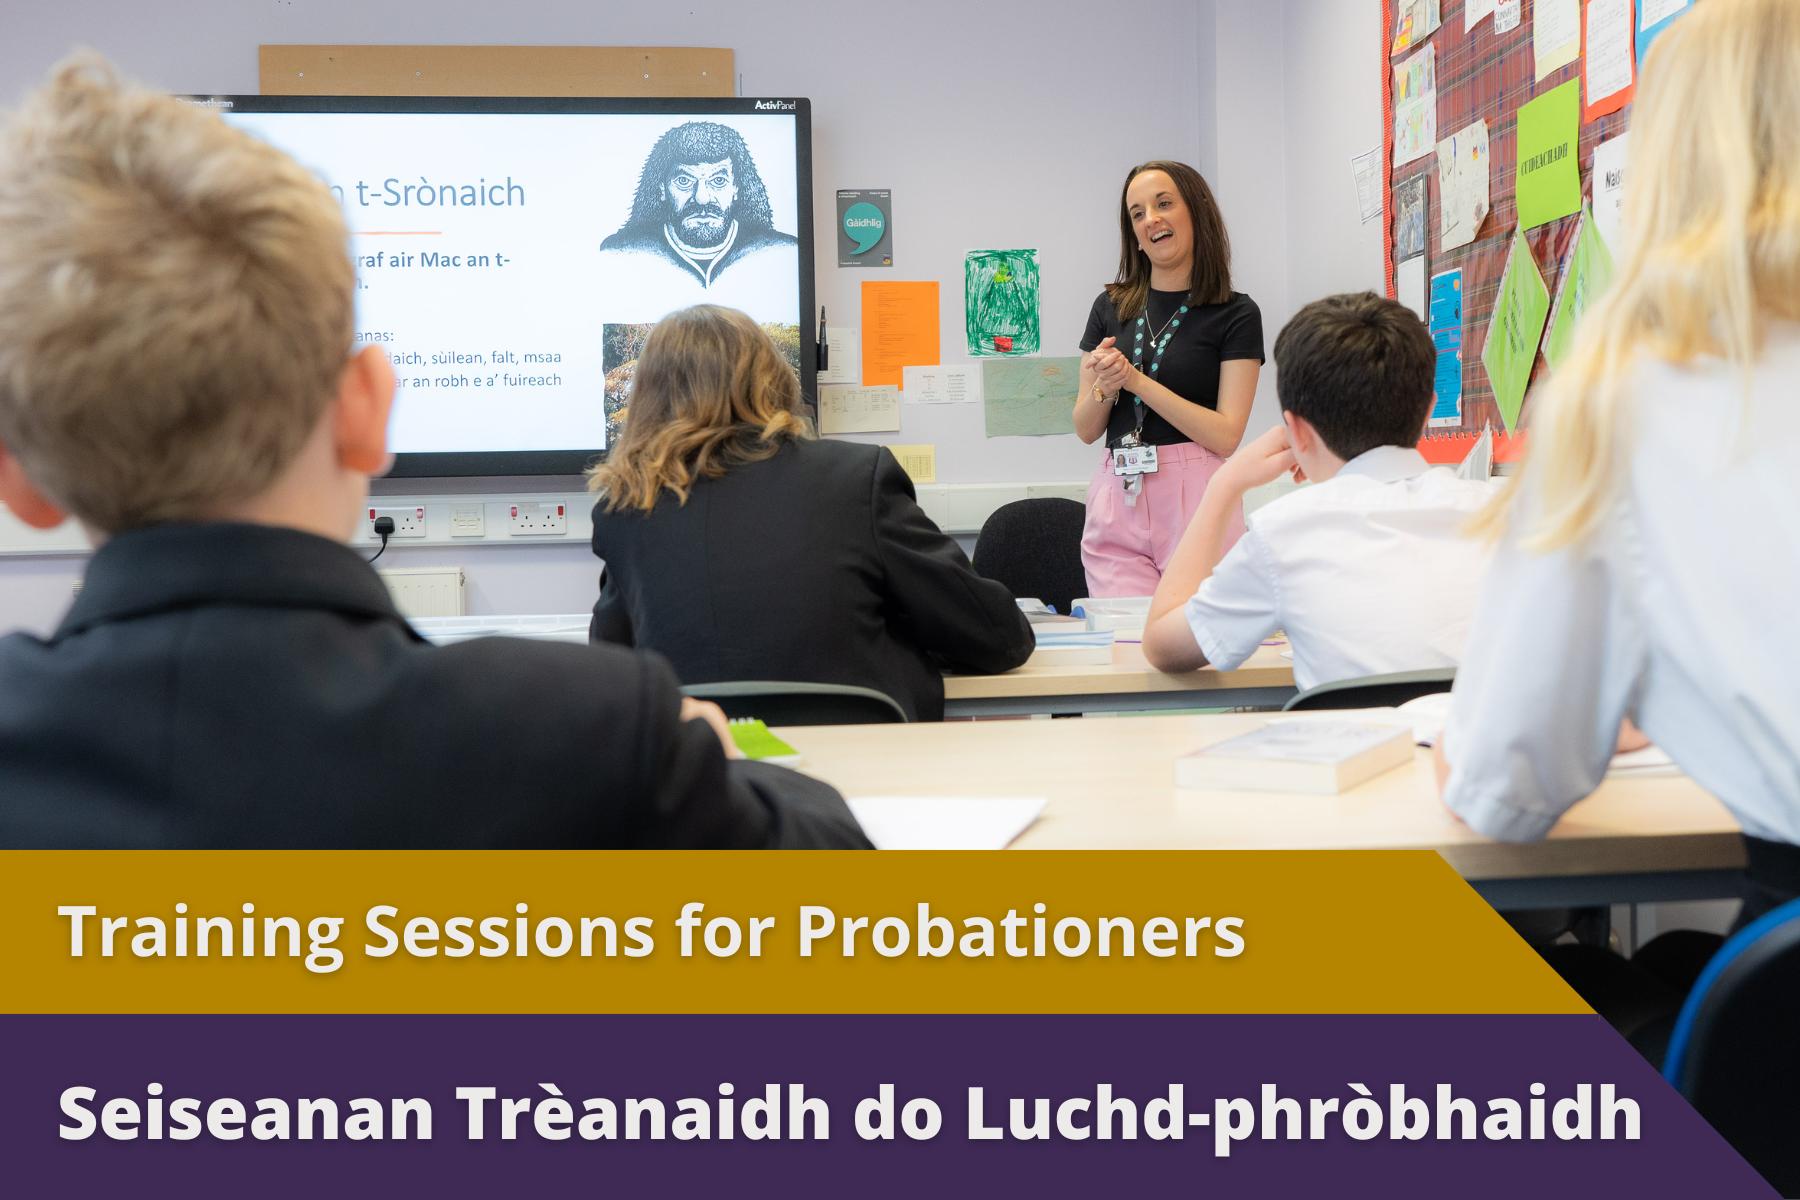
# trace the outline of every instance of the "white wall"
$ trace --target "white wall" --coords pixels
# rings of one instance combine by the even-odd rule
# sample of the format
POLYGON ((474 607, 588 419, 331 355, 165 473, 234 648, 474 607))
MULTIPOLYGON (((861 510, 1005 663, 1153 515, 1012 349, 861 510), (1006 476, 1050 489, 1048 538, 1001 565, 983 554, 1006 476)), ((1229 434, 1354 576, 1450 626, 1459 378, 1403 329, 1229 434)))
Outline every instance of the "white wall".
MULTIPOLYGON (((1349 157, 1380 141, 1378 80, 1365 0, 1142 0, 1120 16, 1081 0, 914 0, 886 24, 856 19, 828 0, 690 0, 677 6, 458 0, 187 0, 178 6, 129 0, 74 0, 24 9, 0 40, 0 95, 7 103, 75 45, 91 45, 146 82, 181 92, 256 92, 259 42, 723 45, 736 51, 741 94, 802 94, 813 99, 818 295, 837 320, 854 314, 863 277, 940 279, 944 359, 962 361, 961 257, 968 248, 1033 245, 1041 250, 1045 353, 1072 352, 1092 297, 1117 264, 1115 207, 1123 169, 1150 156, 1195 160, 1215 187, 1234 239, 1236 284, 1262 304, 1268 345, 1298 302, 1328 290, 1379 285, 1378 226, 1357 227, 1349 157), (893 187, 897 268, 884 272, 836 270, 831 224, 837 187, 893 187)), ((578 611, 592 603, 596 566, 583 546, 388 550, 384 566, 463 565, 472 612, 578 611)), ((1084 479, 1095 452, 1070 438, 985 440, 976 409, 907 410, 903 430, 882 440, 938 443, 940 478, 950 483, 1084 479)), ((0 558, 0 629, 50 629, 65 604, 82 562, 66 558, 0 558)), ((1272 370, 1264 374, 1253 431, 1274 421, 1272 370)))

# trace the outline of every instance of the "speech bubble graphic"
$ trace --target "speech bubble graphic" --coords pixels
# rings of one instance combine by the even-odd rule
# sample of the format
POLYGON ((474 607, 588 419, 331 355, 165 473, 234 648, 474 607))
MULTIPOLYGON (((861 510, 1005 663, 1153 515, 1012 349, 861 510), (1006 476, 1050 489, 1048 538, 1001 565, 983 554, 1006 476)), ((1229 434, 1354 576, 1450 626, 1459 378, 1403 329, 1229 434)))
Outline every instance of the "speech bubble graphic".
POLYGON ((845 212, 843 223, 844 234, 857 244, 853 254, 865 254, 880 241, 885 231, 885 218, 881 208, 865 201, 850 206, 845 212))

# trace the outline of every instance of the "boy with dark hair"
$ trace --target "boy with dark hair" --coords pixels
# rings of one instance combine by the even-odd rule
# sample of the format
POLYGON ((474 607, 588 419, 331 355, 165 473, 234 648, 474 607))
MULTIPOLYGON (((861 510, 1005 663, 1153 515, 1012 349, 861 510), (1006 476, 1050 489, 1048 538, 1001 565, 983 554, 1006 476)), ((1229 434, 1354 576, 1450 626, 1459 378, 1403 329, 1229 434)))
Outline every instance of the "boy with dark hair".
POLYGON ((1436 353, 1429 334, 1414 312, 1395 302, 1363 293, 1332 296, 1304 307, 1282 331, 1274 348, 1282 423, 1239 450, 1215 475, 1153 598, 1144 638, 1145 656, 1164 672, 1237 667, 1276 629, 1285 629, 1292 647, 1296 685, 1302 689, 1343 678, 1456 665, 1468 632, 1489 553, 1486 543, 1465 535, 1464 526, 1493 497, 1490 484, 1460 479, 1450 469, 1430 467, 1416 449, 1432 402, 1436 353), (1286 473, 1312 484, 1257 510, 1244 537, 1221 559, 1228 523, 1246 492, 1286 473))
POLYGON ((735 761, 719 710, 684 699, 662 660, 615 649, 487 638, 436 649, 410 629, 361 555, 345 546, 366 500, 368 477, 385 469, 394 373, 379 348, 353 348, 354 277, 341 210, 324 183, 275 148, 183 101, 121 84, 101 61, 68 63, 0 127, 0 500, 29 525, 51 527, 72 514, 97 545, 79 597, 54 635, 0 638, 0 847, 144 847, 867 847, 843 800, 829 787, 782 769, 735 761))

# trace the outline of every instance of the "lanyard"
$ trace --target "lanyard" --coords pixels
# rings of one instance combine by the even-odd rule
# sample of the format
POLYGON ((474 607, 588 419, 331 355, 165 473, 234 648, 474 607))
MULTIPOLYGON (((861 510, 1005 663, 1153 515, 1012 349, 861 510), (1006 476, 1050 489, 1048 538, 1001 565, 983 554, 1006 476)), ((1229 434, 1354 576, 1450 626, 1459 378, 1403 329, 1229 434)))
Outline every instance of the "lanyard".
MULTIPOLYGON (((1149 373, 1152 378, 1156 376, 1165 350, 1189 309, 1188 304, 1183 303, 1165 325, 1161 332, 1151 338, 1153 348, 1149 373)), ((1147 304, 1146 311, 1136 319, 1134 342, 1134 366, 1142 368, 1143 357, 1147 326, 1147 304)), ((1145 416, 1145 405, 1141 398, 1134 395, 1135 432, 1141 437, 1145 416)))

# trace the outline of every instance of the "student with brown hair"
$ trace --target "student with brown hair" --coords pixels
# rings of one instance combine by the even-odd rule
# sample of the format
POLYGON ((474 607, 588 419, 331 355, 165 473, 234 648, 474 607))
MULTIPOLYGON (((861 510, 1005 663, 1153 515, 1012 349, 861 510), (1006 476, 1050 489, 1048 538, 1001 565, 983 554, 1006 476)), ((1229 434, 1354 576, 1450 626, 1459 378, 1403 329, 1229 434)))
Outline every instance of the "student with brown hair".
POLYGON ((1168 672, 1239 665, 1276 629, 1285 629, 1292 647, 1296 683, 1303 689, 1345 678, 1457 665, 1470 630, 1490 549, 1464 528, 1491 498, 1490 486, 1429 465, 1416 450, 1431 405, 1436 353, 1422 321, 1405 306, 1369 293, 1331 296, 1307 305, 1284 327, 1275 345, 1282 423, 1240 449, 1215 475, 1154 596, 1144 637, 1144 652, 1153 665, 1168 672), (1310 485, 1261 507, 1241 541, 1229 542, 1245 491, 1291 472, 1310 485))
POLYGON ((651 648, 668 657, 684 683, 766 680, 852 684, 892 696, 911 719, 942 719, 944 670, 993 673, 1021 665, 1035 644, 1028 624, 1004 586, 976 575, 959 547, 918 506, 910 480, 885 447, 816 439, 801 409, 798 379, 766 333, 741 311, 699 305, 667 315, 653 330, 639 361, 625 429, 606 462, 591 473, 590 486, 601 495, 594 511, 593 549, 605 565, 592 627, 594 639, 651 648))
POLYGON ((732 761, 722 716, 681 698, 665 663, 614 649, 491 639, 433 648, 407 626, 363 556, 345 546, 365 502, 368 478, 385 469, 394 373, 379 348, 353 349, 353 274, 342 213, 325 184, 283 153, 194 104, 121 84, 102 62, 67 64, 0 129, 0 499, 32 526, 78 519, 97 546, 77 602, 50 638, 0 638, 0 845, 19 847, 787 847, 868 845, 840 797, 828 787, 781 769, 732 761))

